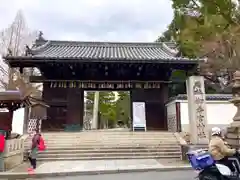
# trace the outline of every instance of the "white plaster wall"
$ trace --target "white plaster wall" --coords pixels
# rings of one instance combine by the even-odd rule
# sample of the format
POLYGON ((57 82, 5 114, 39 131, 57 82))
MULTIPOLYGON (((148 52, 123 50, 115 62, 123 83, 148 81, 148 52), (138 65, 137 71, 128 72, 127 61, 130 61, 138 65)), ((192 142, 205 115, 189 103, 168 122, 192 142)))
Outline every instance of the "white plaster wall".
MULTIPOLYGON (((208 129, 210 130, 212 127, 217 126, 224 129, 232 122, 232 118, 233 118, 235 114, 237 109, 236 108, 234 105, 226 101, 207 101, 206 103, 207 115, 208 129)), ((189 132, 189 127, 188 110, 188 106, 187 101, 183 101, 180 103, 180 107, 181 113, 180 111, 181 121, 182 131, 189 132)))

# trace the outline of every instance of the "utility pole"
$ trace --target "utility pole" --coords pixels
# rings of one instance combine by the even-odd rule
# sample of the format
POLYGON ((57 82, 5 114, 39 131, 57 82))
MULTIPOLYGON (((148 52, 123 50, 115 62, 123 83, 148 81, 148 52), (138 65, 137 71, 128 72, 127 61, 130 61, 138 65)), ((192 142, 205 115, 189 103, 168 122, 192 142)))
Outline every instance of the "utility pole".
POLYGON ((98 129, 98 118, 99 104, 99 91, 96 91, 94 95, 94 99, 93 114, 92 129, 98 129))

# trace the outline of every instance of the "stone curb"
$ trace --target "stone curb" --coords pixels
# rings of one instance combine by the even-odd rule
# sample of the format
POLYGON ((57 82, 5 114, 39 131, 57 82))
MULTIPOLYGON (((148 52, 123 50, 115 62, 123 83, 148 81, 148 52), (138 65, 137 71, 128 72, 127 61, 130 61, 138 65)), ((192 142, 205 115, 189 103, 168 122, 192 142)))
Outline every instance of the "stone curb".
POLYGON ((168 167, 158 168, 154 168, 134 169, 125 169, 105 170, 87 171, 83 171, 63 172, 54 172, 38 173, 30 175, 26 172, 21 172, 17 173, 11 172, 6 172, 0 173, 0 179, 16 180, 17 179, 37 178, 55 177, 58 176, 71 176, 90 175, 108 174, 125 173, 144 172, 150 172, 152 171, 159 172, 176 171, 191 170, 193 169, 189 166, 166 166, 168 167))

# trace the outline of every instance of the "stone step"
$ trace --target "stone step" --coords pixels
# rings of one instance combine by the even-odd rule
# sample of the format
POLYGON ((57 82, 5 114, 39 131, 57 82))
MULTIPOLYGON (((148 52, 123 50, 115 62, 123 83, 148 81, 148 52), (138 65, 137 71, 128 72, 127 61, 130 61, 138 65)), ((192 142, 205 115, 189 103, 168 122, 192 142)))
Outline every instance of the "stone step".
POLYGON ((177 145, 177 143, 173 144, 173 143, 164 142, 162 143, 154 143, 156 144, 152 143, 151 144, 149 143, 141 144, 137 143, 119 144, 111 144, 113 143, 109 144, 105 143, 101 144, 80 144, 82 143, 74 144, 70 143, 66 144, 58 143, 54 144, 50 144, 46 143, 46 147, 49 148, 58 148, 56 147, 60 148, 73 147, 73 146, 77 148, 84 147, 84 148, 95 147, 127 147, 125 146, 132 147, 138 147, 143 146, 141 147, 156 146, 168 146, 177 145))
POLYGON ((78 133, 80 134, 66 135, 59 134, 53 135, 48 135, 42 134, 43 137, 54 137, 58 136, 59 137, 64 137, 62 138, 67 137, 114 137, 112 138, 117 137, 171 137, 175 135, 171 134, 157 134, 153 135, 149 134, 148 135, 138 134, 140 135, 132 134, 124 134, 126 135, 122 134, 84 134, 78 133))
POLYGON ((78 133, 80 134, 67 135, 57 134, 47 135, 43 134, 42 136, 44 137, 48 137, 52 138, 50 137, 67 138, 71 137, 78 138, 88 138, 92 137, 92 138, 96 137, 99 138, 101 137, 118 138, 122 137, 125 138, 131 137, 136 138, 147 138, 149 137, 156 138, 160 137, 159 138, 167 137, 166 138, 170 137, 174 137, 174 135, 172 134, 157 134, 153 135, 149 134, 147 135, 141 134, 137 135, 133 134, 124 134, 126 135, 122 134, 84 134, 78 133))
MULTIPOLYGON (((128 131, 124 132, 120 131, 116 132, 112 131, 102 131, 104 132, 96 131, 91 131, 89 132, 75 132, 71 133, 67 132, 55 133, 43 133, 43 137, 45 141, 47 149, 43 152, 40 152, 39 155, 38 160, 43 161, 73 160, 96 160, 119 159, 148 159, 155 158, 159 159, 164 158, 181 159, 181 148, 177 139, 173 133, 167 132, 130 132, 128 131)), ((30 147, 31 139, 30 139, 24 143, 26 148, 30 147)))
POLYGON ((59 137, 43 137, 45 140, 50 141, 54 141, 59 140, 63 141, 68 140, 85 141, 83 142, 88 141, 86 142, 91 141, 109 141, 122 140, 126 141, 124 140, 138 140, 136 141, 143 140, 157 140, 155 141, 160 140, 175 140, 176 142, 176 138, 174 137, 113 137, 115 138, 109 137, 103 137, 105 138, 99 137, 83 137, 85 138, 81 137, 63 137, 65 138, 59 137))
POLYGON ((42 132, 42 134, 47 135, 53 135, 58 134, 65 135, 82 134, 122 134, 120 135, 129 134, 142 134, 146 135, 151 134, 174 134, 173 132, 163 131, 137 131, 139 132, 135 131, 136 132, 130 131, 99 131, 89 130, 91 131, 87 131, 71 132, 63 132, 65 131, 59 132, 42 132))
POLYGON ((107 140, 111 141, 118 140, 176 140, 176 137, 171 137, 173 136, 169 137, 45 137, 43 136, 44 139, 49 140, 76 140, 87 141, 102 140, 106 141, 107 140))
POLYGON ((64 139, 66 140, 61 139, 57 140, 58 139, 46 139, 45 142, 48 143, 55 143, 62 142, 66 143, 64 142, 71 143, 69 142, 77 143, 79 142, 87 144, 92 143, 114 143, 112 142, 116 143, 116 141, 120 143, 123 142, 153 142, 174 142, 172 143, 179 142, 175 139, 122 139, 106 140, 102 140, 98 139, 92 140, 84 140, 78 139, 80 140, 76 139, 72 140, 73 139, 64 139))
POLYGON ((96 157, 65 157, 53 158, 45 157, 47 158, 40 157, 39 156, 38 161, 71 161, 88 160, 108 160, 125 159, 168 159, 179 160, 180 158, 180 156, 178 155, 161 155, 153 156, 155 155, 150 155, 148 156, 130 156, 132 157, 124 156, 114 156, 96 157))
POLYGON ((155 137, 151 136, 147 137, 140 137, 142 136, 138 137, 129 136, 123 137, 124 136, 112 137, 107 136, 103 137, 98 136, 92 137, 91 136, 85 137, 76 137, 72 136, 66 137, 49 137, 43 136, 44 139, 70 139, 75 140, 73 139, 88 140, 93 140, 97 139, 104 140, 109 140, 122 139, 126 140, 125 139, 151 139, 149 140, 154 139, 175 139, 177 138, 173 136, 165 137, 167 136, 161 137, 155 137))
POLYGON ((99 146, 82 146, 76 147, 78 146, 58 147, 60 146, 52 147, 47 147, 47 150, 69 150, 69 151, 78 149, 79 150, 84 150, 101 149, 117 149, 121 150, 121 149, 125 150, 123 149, 175 149, 180 148, 180 146, 175 144, 171 144, 173 145, 160 145, 145 146, 136 146, 130 145, 122 146, 124 145, 114 146, 107 146, 103 145, 99 146))
MULTIPOLYGON (((58 144, 54 145, 46 144, 47 150, 70 150, 79 149, 83 150, 102 149, 150 149, 161 148, 165 149, 174 148, 180 148, 180 145, 176 144, 172 144, 162 143, 160 144, 139 144, 141 145, 133 144, 108 144, 90 145, 83 145, 79 144, 69 145, 70 144, 60 145, 58 144)), ((25 149, 29 149, 31 145, 30 144, 25 144, 25 149)))
POLYGON ((85 142, 98 142, 96 141, 105 142, 113 142, 117 140, 118 141, 177 141, 177 139, 175 138, 120 138, 122 137, 112 139, 104 138, 106 139, 100 138, 85 138, 87 139, 79 138, 72 138, 74 137, 70 138, 45 138, 44 136, 44 140, 47 142, 66 141, 70 141, 77 142, 75 141, 80 142, 78 141, 85 142))
POLYGON ((60 154, 64 153, 64 154, 81 153, 97 153, 101 154, 106 153, 111 153, 128 152, 132 153, 133 152, 167 152, 179 152, 182 150, 179 148, 163 148, 147 149, 113 149, 109 148, 111 149, 67 149, 69 150, 64 149, 60 150, 61 149, 56 150, 48 149, 45 151, 39 153, 42 154, 60 154))
POLYGON ((114 140, 118 139, 123 140, 143 140, 141 139, 146 140, 165 140, 170 139, 168 140, 172 139, 173 140, 177 138, 170 136, 172 137, 120 137, 122 136, 116 137, 70 137, 72 136, 66 137, 47 137, 43 136, 44 139, 49 140, 55 140, 59 139, 64 140, 70 140, 68 139, 75 140, 87 141, 102 140, 114 140))
POLYGON ((50 145, 60 145, 58 146, 63 145, 119 145, 117 144, 128 145, 134 144, 137 145, 142 145, 140 144, 147 146, 145 145, 158 144, 165 144, 163 143, 172 144, 178 144, 178 142, 176 141, 120 141, 104 142, 105 141, 99 142, 100 141, 96 142, 89 142, 73 141, 61 141, 51 142, 45 141, 45 144, 50 145))
POLYGON ((105 157, 120 156, 128 157, 141 156, 155 156, 172 155, 176 155, 180 156, 181 154, 181 152, 112 152, 104 153, 106 154, 96 152, 96 153, 87 152, 85 153, 74 153, 68 154, 64 153, 52 154, 39 154, 38 157, 49 158, 53 158, 53 157, 57 158, 74 157, 105 157))
POLYGON ((71 133, 67 132, 59 132, 55 133, 40 133, 43 135, 49 135, 47 136, 56 135, 66 136, 83 135, 141 135, 145 136, 152 135, 172 135, 175 133, 169 132, 164 132, 166 133, 160 132, 69 132, 71 133))

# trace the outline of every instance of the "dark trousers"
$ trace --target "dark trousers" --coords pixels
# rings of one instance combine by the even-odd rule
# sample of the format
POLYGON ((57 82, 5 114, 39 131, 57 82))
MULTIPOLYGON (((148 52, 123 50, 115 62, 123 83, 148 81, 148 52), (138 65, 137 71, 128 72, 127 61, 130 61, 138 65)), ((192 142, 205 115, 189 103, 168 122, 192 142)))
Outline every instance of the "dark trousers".
POLYGON ((33 158, 29 157, 28 158, 33 169, 36 169, 36 159, 31 159, 33 158))
POLYGON ((233 173, 235 170, 234 165, 233 165, 231 160, 230 162, 226 156, 225 158, 224 158, 220 160, 218 160, 219 163, 224 165, 230 168, 230 169, 233 173))

